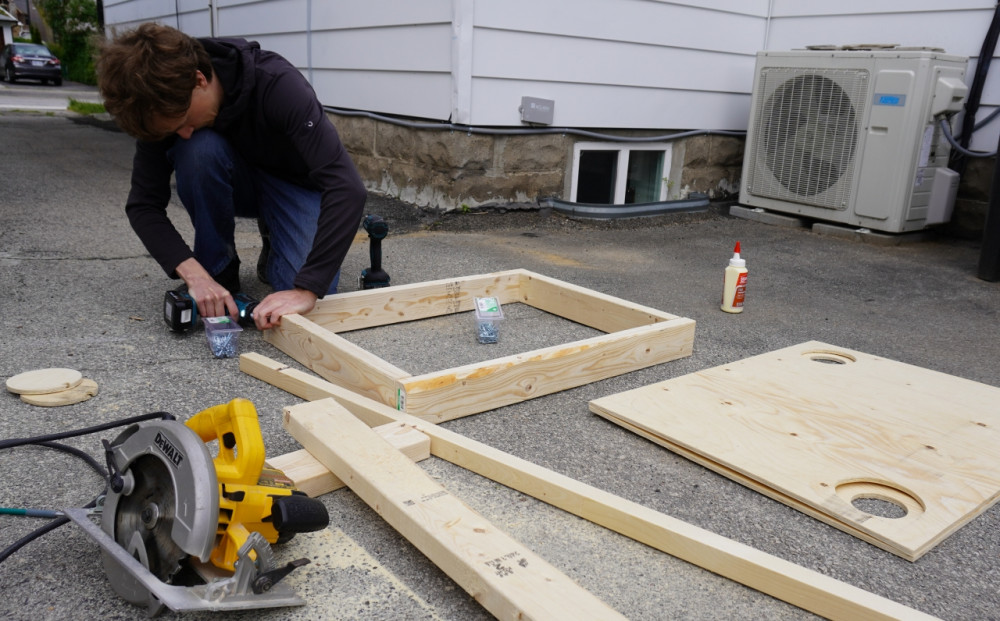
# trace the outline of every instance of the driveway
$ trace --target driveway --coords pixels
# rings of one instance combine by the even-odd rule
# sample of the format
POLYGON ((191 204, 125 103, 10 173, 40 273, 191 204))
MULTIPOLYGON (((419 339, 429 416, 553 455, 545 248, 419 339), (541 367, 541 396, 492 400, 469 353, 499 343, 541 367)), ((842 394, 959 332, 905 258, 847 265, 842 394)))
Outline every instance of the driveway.
MULTIPOLYGON (((1000 388, 1000 284, 977 280, 978 244, 945 238, 895 246, 882 246, 729 217, 727 211, 605 223, 578 221, 540 210, 432 215, 387 197, 371 196, 367 212, 382 214, 390 224, 382 265, 398 285, 520 268, 698 321, 690 357, 446 423, 443 427, 734 541, 928 614, 956 620, 996 619, 1000 608, 1000 506, 987 509, 916 562, 904 560, 702 467, 589 412, 590 400, 813 340, 817 340, 1000 388), (732 316, 719 310, 724 267, 738 238, 750 271, 745 312, 732 316)), ((256 404, 269 456, 299 448, 281 425, 282 408, 302 400, 239 371, 237 359, 213 359, 202 332, 171 334, 161 320, 164 291, 177 285, 151 260, 129 227, 122 208, 128 191, 133 144, 125 135, 80 122, 75 116, 0 112, 0 137, 18 148, 19 158, 0 158, 0 378, 39 368, 72 367, 98 383, 101 393, 79 405, 51 408, 28 405, 12 394, 0 393, 0 438, 26 437, 89 426, 162 410, 184 417, 240 396, 256 404)), ((569 514, 434 457, 420 464, 430 475, 496 525, 630 619, 809 619, 811 614, 569 514)), ((347 489, 323 496, 332 520, 326 532, 302 534, 275 552, 279 563, 306 555, 313 562, 287 579, 308 602, 304 608, 241 613, 242 620, 313 619, 488 619, 486 611, 347 489)), ((139 619, 145 612, 118 599, 107 583, 97 546, 75 526, 64 526, 23 547, 0 565, 0 616, 12 619, 139 619)), ((456 316, 350 333, 344 337, 400 368, 418 374, 585 338, 592 329, 513 303, 496 346, 476 344, 472 317, 456 316)), ((103 488, 101 479, 72 457, 42 448, 0 449, 0 505, 36 508, 82 506, 103 488)), ((260 242, 255 223, 240 220, 236 232, 246 290, 259 297, 268 291, 253 275, 260 242)), ((351 292, 369 260, 366 238, 359 236, 346 259, 340 281, 351 292)), ((0 549, 43 524, 43 520, 0 514, 0 549)), ((248 329, 240 338, 240 351, 260 353, 296 368, 303 368, 248 329)), ((66 441, 102 460, 100 440, 117 435, 112 431, 66 441)), ((2 90, 64 98, 73 88, 4 85, 2 90)), ((168 212, 190 241, 191 230, 181 207, 173 203, 168 212)), ((217 614, 191 614, 183 619, 221 619, 217 614)))

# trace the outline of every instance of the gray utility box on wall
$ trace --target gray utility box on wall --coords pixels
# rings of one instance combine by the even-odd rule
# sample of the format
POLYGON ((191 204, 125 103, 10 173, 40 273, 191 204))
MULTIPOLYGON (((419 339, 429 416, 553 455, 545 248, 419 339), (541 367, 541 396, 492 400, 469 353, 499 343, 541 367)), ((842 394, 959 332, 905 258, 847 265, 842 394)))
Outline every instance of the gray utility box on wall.
POLYGON ((819 49, 758 53, 740 191, 740 204, 887 232, 912 231, 949 221, 958 183, 958 174, 947 168, 950 146, 938 127, 938 118, 960 111, 967 91, 964 79, 968 59, 935 50, 889 47, 877 49, 819 49))

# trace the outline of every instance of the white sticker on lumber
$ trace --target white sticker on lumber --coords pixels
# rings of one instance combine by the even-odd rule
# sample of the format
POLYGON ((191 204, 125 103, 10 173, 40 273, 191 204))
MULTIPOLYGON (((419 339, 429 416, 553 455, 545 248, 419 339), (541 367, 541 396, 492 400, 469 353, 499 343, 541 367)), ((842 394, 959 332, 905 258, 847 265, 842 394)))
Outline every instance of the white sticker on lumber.
POLYGON ((912 561, 1000 499, 1000 460, 995 449, 1000 443, 1000 388, 994 387, 819 342, 810 342, 592 401, 591 410, 716 471, 912 561), (867 505, 863 499, 882 501, 882 507, 867 505))
POLYGON ((286 408, 285 426, 293 436, 390 524, 497 618, 508 619, 625 619, 612 609, 527 548, 500 531, 434 480, 411 461, 344 408, 331 400, 324 400, 286 408))

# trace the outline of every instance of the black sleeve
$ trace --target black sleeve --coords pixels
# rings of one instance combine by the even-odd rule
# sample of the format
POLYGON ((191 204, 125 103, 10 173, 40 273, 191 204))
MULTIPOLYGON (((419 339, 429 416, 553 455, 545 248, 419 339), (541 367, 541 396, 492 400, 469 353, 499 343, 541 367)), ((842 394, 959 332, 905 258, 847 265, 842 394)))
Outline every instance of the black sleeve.
POLYGON ((316 233, 310 253, 293 282, 294 286, 314 292, 320 297, 324 296, 347 254, 362 217, 367 193, 362 181, 336 130, 323 109, 310 85, 297 70, 291 69, 275 79, 265 95, 264 113, 269 124, 288 136, 307 167, 310 179, 321 191, 321 204, 316 233))
POLYGON ((154 143, 137 141, 132 170, 131 185, 125 208, 130 224, 148 251, 169 277, 176 278, 175 268, 183 261, 194 256, 192 251, 169 219, 166 210, 171 196, 170 181, 173 169, 166 155, 170 140, 154 143))

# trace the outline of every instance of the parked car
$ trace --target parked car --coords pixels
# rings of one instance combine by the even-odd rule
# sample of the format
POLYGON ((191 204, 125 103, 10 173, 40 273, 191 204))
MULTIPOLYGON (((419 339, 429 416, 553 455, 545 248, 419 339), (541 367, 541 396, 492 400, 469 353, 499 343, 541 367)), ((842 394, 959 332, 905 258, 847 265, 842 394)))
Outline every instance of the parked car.
POLYGON ((62 70, 60 60, 52 54, 45 45, 30 43, 12 43, 6 45, 0 55, 0 63, 3 69, 3 79, 12 83, 20 79, 37 79, 46 85, 50 80, 59 87, 62 83, 62 70))

